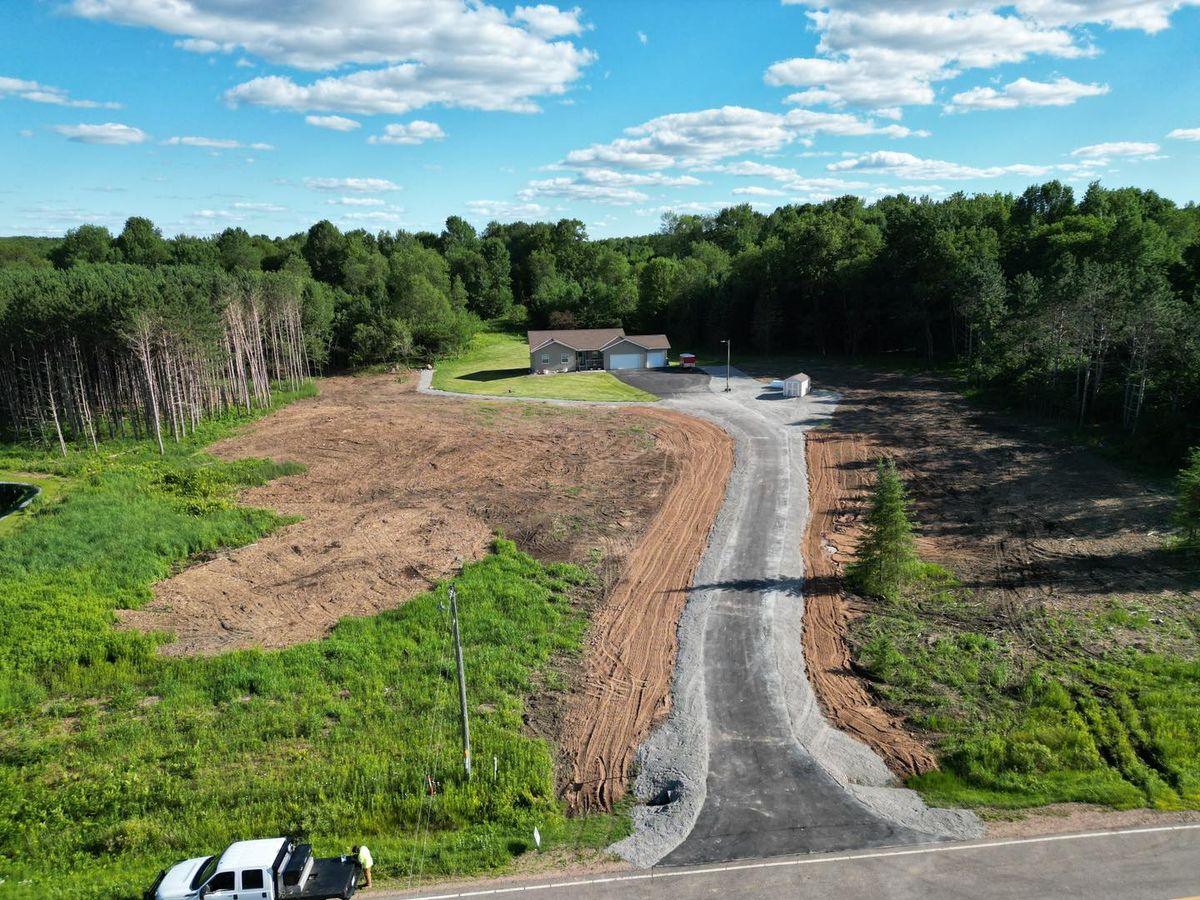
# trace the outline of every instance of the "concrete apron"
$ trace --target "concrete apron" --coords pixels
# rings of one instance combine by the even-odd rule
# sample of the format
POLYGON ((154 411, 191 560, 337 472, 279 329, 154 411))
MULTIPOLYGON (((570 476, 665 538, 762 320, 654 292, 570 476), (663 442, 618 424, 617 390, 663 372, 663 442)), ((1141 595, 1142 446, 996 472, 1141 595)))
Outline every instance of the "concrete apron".
POLYGON ((640 750, 636 795, 645 801, 672 787, 669 804, 634 809, 635 833, 612 848, 636 865, 689 865, 777 855, 845 850, 975 837, 983 832, 976 817, 960 810, 929 810, 914 792, 901 788, 881 760, 866 745, 827 725, 806 676, 802 640, 803 531, 809 514, 803 431, 831 416, 837 397, 822 391, 802 399, 778 400, 741 372, 731 372, 731 392, 723 393, 724 370, 713 373, 712 392, 682 395, 665 402, 675 409, 716 422, 737 440, 737 463, 709 545, 699 568, 680 627, 680 652, 674 684, 672 714, 640 750))

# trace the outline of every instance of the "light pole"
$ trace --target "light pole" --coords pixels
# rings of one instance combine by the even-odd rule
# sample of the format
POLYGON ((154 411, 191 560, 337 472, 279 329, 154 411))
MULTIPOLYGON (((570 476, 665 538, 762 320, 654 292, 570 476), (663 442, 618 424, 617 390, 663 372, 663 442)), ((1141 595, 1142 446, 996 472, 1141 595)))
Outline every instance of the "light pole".
POLYGON ((464 765, 466 777, 470 780, 471 774, 471 761, 469 727, 463 655, 459 629, 456 595, 456 586, 452 583, 449 588, 449 593, 453 640, 455 645, 460 704, 463 748, 464 748, 464 765))
POLYGON ((729 339, 724 339, 719 342, 726 345, 727 351, 727 357, 725 379, 726 384, 725 385, 724 392, 730 392, 730 363, 731 343, 729 339))

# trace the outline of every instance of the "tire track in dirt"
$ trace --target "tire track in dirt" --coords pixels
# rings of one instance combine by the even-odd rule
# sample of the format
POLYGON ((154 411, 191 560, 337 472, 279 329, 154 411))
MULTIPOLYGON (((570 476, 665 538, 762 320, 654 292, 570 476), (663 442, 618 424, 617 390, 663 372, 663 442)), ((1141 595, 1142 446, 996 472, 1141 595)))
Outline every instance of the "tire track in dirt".
POLYGON ((812 431, 806 437, 811 513, 805 535, 806 597, 803 639, 810 680, 828 718, 838 727, 867 743, 901 777, 937 769, 936 759, 930 750, 904 729, 902 723, 875 704, 863 680, 855 673, 847 637, 853 613, 841 589, 842 572, 856 540, 856 512, 865 503, 873 461, 879 454, 861 433, 812 431))
POLYGON ((722 502, 734 459, 734 442, 723 430, 710 423, 675 412, 641 409, 636 415, 661 420, 654 432, 658 447, 676 459, 674 480, 616 584, 593 618, 579 688, 567 701, 562 730, 561 756, 566 783, 562 793, 572 811, 609 810, 625 793, 636 748, 669 710, 671 684, 677 648, 676 628, 697 566, 722 502))

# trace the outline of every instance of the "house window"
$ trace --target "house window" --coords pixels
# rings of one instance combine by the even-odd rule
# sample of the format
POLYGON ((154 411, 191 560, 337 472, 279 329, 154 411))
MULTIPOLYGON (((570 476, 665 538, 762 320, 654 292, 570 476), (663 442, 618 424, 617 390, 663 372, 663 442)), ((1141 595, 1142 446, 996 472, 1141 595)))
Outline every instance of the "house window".
POLYGON ((542 354, 541 361, 542 365, 549 365, 550 361, 550 357, 549 354, 542 354))
POLYGON ((568 365, 570 360, 568 353, 562 353, 560 357, 560 363, 563 365, 568 365))

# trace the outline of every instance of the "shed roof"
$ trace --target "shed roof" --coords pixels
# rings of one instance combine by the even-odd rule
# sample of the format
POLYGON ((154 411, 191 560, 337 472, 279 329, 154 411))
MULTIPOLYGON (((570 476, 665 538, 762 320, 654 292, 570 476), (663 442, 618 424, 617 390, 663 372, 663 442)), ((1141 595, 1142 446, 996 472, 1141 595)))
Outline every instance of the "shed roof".
POLYGON ((797 373, 785 379, 788 382, 811 381, 810 377, 806 374, 802 373, 797 373))
POLYGON ((600 350, 613 341, 624 337, 624 328, 606 328, 602 329, 565 329, 528 331, 528 341, 531 352, 535 352, 549 342, 555 342, 576 350, 600 350))
POLYGON ((240 841, 232 844, 223 852, 219 860, 218 869, 223 871, 232 869, 255 868, 267 868, 274 864, 282 848, 287 842, 286 837, 240 841))

